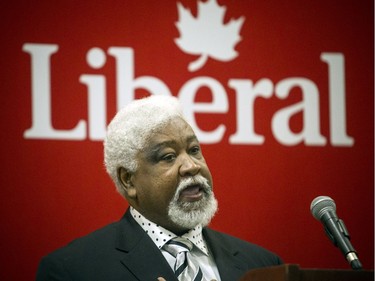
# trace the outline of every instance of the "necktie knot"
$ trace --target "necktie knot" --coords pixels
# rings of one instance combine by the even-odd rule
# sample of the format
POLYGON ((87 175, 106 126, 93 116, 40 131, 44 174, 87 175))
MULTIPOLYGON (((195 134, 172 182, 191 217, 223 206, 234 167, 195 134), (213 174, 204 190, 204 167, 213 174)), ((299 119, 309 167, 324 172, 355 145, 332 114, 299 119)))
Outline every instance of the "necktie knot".
POLYGON ((169 253, 177 259, 174 266, 174 270, 175 274, 179 280, 184 281, 188 280, 197 281, 202 281, 203 275, 199 265, 194 263, 191 259, 190 253, 189 252, 193 249, 193 245, 187 238, 177 237, 172 239, 165 244, 163 248, 169 253))
POLYGON ((167 242, 164 246, 164 249, 175 257, 180 253, 182 252, 186 252, 190 251, 193 247, 193 245, 188 239, 180 237, 175 237, 167 242))

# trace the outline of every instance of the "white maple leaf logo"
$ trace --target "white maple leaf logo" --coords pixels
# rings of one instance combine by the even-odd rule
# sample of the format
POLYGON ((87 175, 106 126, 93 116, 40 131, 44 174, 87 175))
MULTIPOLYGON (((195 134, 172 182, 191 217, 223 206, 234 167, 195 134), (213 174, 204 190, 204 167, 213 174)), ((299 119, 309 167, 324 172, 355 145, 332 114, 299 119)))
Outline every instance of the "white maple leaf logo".
POLYGON ((238 53, 234 49, 235 45, 242 39, 239 33, 242 25, 245 19, 243 16, 235 20, 231 19, 226 25, 223 21, 226 8, 225 6, 219 6, 215 0, 209 0, 204 3, 198 0, 198 9, 197 18, 192 16, 190 9, 185 9, 183 5, 179 2, 177 4, 179 19, 176 25, 180 34, 179 38, 174 41, 183 52, 194 55, 200 55, 198 59, 190 63, 188 67, 189 72, 195 71, 202 67, 209 57, 221 61, 230 61, 237 57, 238 53))

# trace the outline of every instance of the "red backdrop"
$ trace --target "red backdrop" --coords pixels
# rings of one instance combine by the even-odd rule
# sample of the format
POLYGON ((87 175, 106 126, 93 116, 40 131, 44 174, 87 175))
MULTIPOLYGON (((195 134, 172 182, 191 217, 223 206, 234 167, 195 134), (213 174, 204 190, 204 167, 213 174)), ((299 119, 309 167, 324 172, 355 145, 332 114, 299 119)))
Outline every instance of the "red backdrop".
POLYGON ((374 268, 374 110, 373 1, 367 1, 238 1, 212 0, 198 6, 197 1, 181 1, 180 14, 176 1, 10 1, 1 4, 1 121, 1 215, 0 280, 33 280, 40 257, 78 237, 121 217, 128 204, 117 194, 103 167, 102 142, 103 125, 107 124, 122 102, 152 93, 172 94, 184 100, 199 131, 205 156, 214 177, 214 186, 219 203, 219 212, 212 223, 212 227, 264 246, 279 254, 288 263, 298 263, 303 267, 348 268, 345 259, 326 237, 321 225, 310 214, 309 205, 317 195, 329 195, 336 201, 338 215, 344 220, 365 268, 374 268), (194 71, 187 69, 190 63, 206 55, 208 59, 194 71), (189 105, 189 97, 207 112, 189 105), (206 30, 210 23, 215 23, 210 31, 206 30), (179 46, 177 37, 184 41, 179 46), (65 129, 65 138, 60 134, 65 129))

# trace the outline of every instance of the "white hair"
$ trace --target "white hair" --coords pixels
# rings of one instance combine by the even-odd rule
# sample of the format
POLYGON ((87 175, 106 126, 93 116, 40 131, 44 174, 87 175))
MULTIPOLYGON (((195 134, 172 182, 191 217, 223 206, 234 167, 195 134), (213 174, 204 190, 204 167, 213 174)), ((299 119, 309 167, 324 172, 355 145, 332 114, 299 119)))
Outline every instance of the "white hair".
POLYGON ((118 177, 118 170, 121 166, 131 172, 136 171, 137 167, 136 155, 139 151, 143 150, 152 132, 166 125, 171 120, 177 117, 184 119, 181 107, 176 97, 168 96, 152 95, 152 96, 134 101, 119 111, 109 124, 104 142, 104 161, 106 169, 108 173, 114 182, 119 193, 125 196, 124 191, 118 177))

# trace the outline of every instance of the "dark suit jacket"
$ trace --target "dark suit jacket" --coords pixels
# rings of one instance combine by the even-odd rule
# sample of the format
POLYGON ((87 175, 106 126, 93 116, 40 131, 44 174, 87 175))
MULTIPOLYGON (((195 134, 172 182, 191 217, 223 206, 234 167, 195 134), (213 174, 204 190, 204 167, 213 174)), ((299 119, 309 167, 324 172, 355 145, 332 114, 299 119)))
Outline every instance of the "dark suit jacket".
MULTIPOLYGON (((54 280, 94 281, 98 280, 109 281, 115 280, 130 281, 142 280, 147 281, 156 281, 158 277, 163 277, 168 281, 177 281, 172 270, 161 252, 145 232, 132 217, 128 210, 120 221, 104 227, 84 237, 75 240, 68 245, 50 254, 42 259, 37 274, 37 281, 54 280)), ((237 280, 250 269, 281 264, 281 260, 274 254, 260 247, 231 236, 207 228, 203 228, 203 234, 214 257, 222 281, 233 281, 237 280)))

